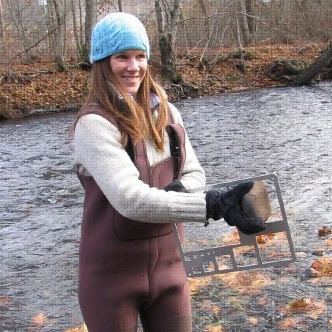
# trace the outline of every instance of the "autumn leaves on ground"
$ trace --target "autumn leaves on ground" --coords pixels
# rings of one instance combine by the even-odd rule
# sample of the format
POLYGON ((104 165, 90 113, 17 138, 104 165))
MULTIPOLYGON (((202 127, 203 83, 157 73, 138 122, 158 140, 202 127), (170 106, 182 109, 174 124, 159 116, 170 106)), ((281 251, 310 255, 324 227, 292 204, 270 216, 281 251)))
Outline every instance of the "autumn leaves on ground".
MULTIPOLYGON (((220 49, 213 54, 206 54, 207 61, 202 55, 203 50, 188 50, 179 52, 177 62, 180 82, 168 91, 171 100, 181 97, 193 97, 231 92, 263 87, 280 86, 280 82, 272 80, 268 74, 274 61, 282 59, 293 59, 311 63, 327 46, 323 44, 310 44, 272 45, 271 44, 245 48, 246 54, 244 58, 245 69, 239 65, 239 60, 236 55, 237 49, 224 48, 220 49), (188 90, 188 86, 194 88, 188 90)), ((67 71, 59 72, 55 70, 55 65, 51 63, 42 61, 38 63, 8 65, 0 65, 0 119, 13 118, 42 112, 75 109, 84 102, 88 89, 90 75, 89 71, 78 69, 74 63, 69 63, 67 71)), ((157 77, 160 69, 155 59, 151 57, 151 70, 157 77)))

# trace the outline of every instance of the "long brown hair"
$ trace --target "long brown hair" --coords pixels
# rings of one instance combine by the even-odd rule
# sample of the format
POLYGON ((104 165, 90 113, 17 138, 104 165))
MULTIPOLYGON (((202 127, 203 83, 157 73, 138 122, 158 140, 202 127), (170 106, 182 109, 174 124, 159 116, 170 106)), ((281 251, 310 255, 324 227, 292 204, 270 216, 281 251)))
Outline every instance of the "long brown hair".
POLYGON ((112 115, 117 121, 119 129, 121 133, 121 143, 126 147, 129 135, 135 144, 141 139, 150 137, 158 150, 163 150, 164 134, 164 130, 166 126, 168 113, 167 99, 164 92, 154 81, 148 68, 145 76, 140 86, 135 100, 130 96, 126 92, 116 78, 111 69, 109 57, 99 61, 95 62, 92 67, 90 92, 85 105, 92 103, 97 103, 112 115), (152 92, 159 97, 158 116, 156 122, 153 118, 153 115, 150 106, 150 96, 152 92))

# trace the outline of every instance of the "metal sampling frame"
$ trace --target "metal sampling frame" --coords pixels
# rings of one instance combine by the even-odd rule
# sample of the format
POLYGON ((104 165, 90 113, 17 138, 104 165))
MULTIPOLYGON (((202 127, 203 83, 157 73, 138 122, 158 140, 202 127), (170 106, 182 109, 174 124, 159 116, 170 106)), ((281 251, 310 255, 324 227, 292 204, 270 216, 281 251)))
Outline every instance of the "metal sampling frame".
POLYGON ((211 189, 220 190, 226 190, 240 183, 261 180, 269 183, 269 197, 272 190, 275 201, 275 204, 279 206, 279 215, 271 220, 269 218, 266 223, 266 230, 253 235, 246 235, 238 230, 239 242, 235 244, 214 247, 190 251, 185 252, 178 233, 176 225, 173 225, 175 237, 180 251, 182 261, 188 277, 192 278, 230 272, 260 268, 271 266, 286 264, 296 261, 295 253, 291 236, 277 176, 273 174, 250 178, 224 183, 211 185, 204 188, 198 188, 191 191, 194 192, 203 192, 211 189), (272 233, 281 233, 285 239, 287 251, 282 255, 277 248, 270 259, 265 259, 264 254, 264 244, 259 243, 258 238, 264 236, 271 237, 272 233), (244 260, 239 260, 235 252, 242 252, 241 256, 244 260))

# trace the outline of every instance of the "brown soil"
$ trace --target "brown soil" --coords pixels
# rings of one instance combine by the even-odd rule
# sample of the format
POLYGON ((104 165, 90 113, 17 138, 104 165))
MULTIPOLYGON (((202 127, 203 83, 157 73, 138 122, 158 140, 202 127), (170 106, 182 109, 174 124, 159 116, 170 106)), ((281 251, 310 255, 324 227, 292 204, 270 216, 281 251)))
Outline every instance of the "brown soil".
MULTIPOLYGON (((244 56, 244 68, 238 58, 237 49, 224 48, 219 50, 214 56, 200 62, 201 53, 187 53, 179 54, 178 61, 179 80, 177 84, 173 84, 167 89, 170 99, 175 99, 217 94, 266 87, 272 87, 284 85, 290 83, 272 80, 269 76, 269 72, 274 62, 281 59, 290 59, 299 60, 308 63, 312 62, 327 45, 321 44, 294 44, 292 45, 263 45, 246 48, 244 56)), ((54 64, 42 62, 38 63, 14 65, 10 67, 4 65, 0 66, 0 119, 20 117, 47 111, 57 111, 77 108, 84 102, 88 90, 90 73, 86 70, 82 70, 71 64, 67 71, 60 72, 56 70, 54 64)), ((152 58, 151 67, 157 78, 160 69, 152 58)))

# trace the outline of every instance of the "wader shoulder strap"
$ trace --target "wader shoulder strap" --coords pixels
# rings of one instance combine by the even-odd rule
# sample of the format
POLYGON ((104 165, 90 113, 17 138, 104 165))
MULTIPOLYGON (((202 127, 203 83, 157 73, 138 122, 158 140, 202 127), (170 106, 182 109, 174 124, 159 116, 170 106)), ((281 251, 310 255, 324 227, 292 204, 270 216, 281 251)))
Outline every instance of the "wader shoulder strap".
POLYGON ((166 129, 169 136, 171 156, 172 156, 174 165, 174 180, 179 178, 180 180, 186 156, 185 145, 185 133, 184 129, 181 125, 172 123, 168 125, 166 129))
MULTIPOLYGON (((170 145, 170 150, 174 165, 174 173, 173 180, 181 178, 181 176, 185 160, 186 155, 185 146, 185 131, 182 125, 175 123, 172 114, 169 108, 168 116, 168 120, 166 128, 166 131, 169 137, 170 145)), ((134 148, 131 141, 126 148, 129 155, 135 163, 136 166, 140 172, 142 180, 146 183, 151 183, 152 179, 151 178, 150 166, 148 161, 145 144, 143 140, 140 140, 134 148)))
POLYGON ((171 112, 170 107, 168 110, 168 124, 166 128, 166 131, 169 137, 170 143, 170 150, 174 165, 174 175, 173 179, 180 179, 184 165, 186 156, 185 143, 185 131, 183 126, 179 124, 175 123, 174 119, 171 112))

